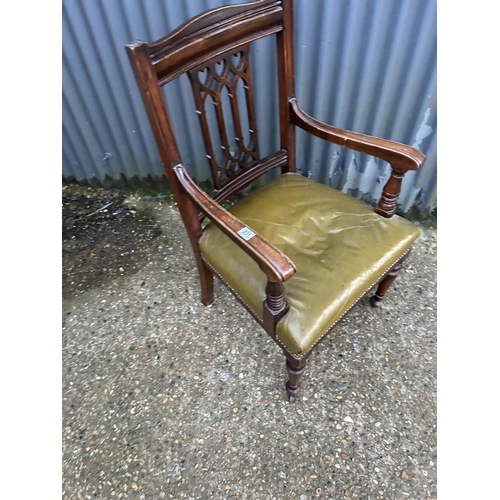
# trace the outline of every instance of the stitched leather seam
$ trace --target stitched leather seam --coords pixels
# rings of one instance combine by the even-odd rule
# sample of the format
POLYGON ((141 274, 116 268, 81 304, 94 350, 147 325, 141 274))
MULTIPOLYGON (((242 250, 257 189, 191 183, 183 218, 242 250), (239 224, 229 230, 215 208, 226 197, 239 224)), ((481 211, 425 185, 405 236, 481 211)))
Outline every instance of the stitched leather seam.
POLYGON ((203 261, 212 271, 225 285, 248 309, 254 316, 254 317, 261 326, 263 326, 263 322, 255 312, 247 303, 234 289, 213 267, 213 266, 202 257, 203 261))
MULTIPOLYGON (((246 302, 234 289, 227 281, 223 279, 221 275, 214 269, 212 265, 205 260, 202 255, 203 261, 212 271, 237 298, 244 304, 254 317, 255 320, 259 323, 262 328, 264 328, 263 323, 255 312, 246 302)), ((279 340, 277 336, 274 336, 273 339, 279 346, 291 356, 295 359, 300 360, 305 356, 303 355, 300 356, 293 353, 279 340)))
MULTIPOLYGON (((400 258, 389 266, 376 281, 372 283, 364 293, 338 318, 335 321, 309 348, 304 354, 295 354, 290 351, 276 335, 274 339, 284 350, 297 360, 301 359, 309 353, 324 337, 330 333, 334 327, 372 288, 379 283, 380 280, 391 270, 394 265, 405 257, 411 250, 411 248, 402 254, 400 258)), ((217 276, 229 289, 248 309, 253 315, 259 324, 263 327, 263 322, 254 311, 239 294, 235 291, 233 287, 226 282, 222 277, 213 267, 213 266, 202 257, 203 261, 217 276)))
MULTIPOLYGON (((310 347, 305 353, 299 356, 299 359, 307 354, 328 334, 332 331, 333 327, 360 301, 382 278, 378 278, 373 284, 368 287, 367 291, 360 296, 340 317, 336 319, 334 323, 327 329, 325 333, 318 338, 310 347)), ((389 272, 395 264, 401 260, 410 252, 411 248, 410 248, 394 263, 388 268, 386 270, 381 276, 383 278, 385 274, 389 272)))

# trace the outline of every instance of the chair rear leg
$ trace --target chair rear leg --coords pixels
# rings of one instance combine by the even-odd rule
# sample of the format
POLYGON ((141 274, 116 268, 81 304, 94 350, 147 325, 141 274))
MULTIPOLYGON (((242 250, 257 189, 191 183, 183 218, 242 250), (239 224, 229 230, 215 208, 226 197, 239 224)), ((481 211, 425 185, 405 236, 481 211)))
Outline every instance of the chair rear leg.
POLYGON ((402 267, 404 261, 409 254, 409 252, 394 265, 384 279, 380 282, 376 292, 370 299, 370 304, 374 307, 379 307, 382 305, 384 297, 390 287, 395 279, 398 275, 402 267))
POLYGON ((286 365, 289 376, 289 380, 286 384, 286 388, 288 397, 290 403, 294 402, 300 390, 300 380, 303 373, 305 369, 308 356, 307 355, 300 359, 287 356, 287 360, 286 365))
POLYGON ((203 261, 200 261, 198 268, 200 277, 201 289, 201 299, 202 303, 206 306, 210 305, 214 301, 213 280, 213 274, 211 270, 207 267, 203 261))

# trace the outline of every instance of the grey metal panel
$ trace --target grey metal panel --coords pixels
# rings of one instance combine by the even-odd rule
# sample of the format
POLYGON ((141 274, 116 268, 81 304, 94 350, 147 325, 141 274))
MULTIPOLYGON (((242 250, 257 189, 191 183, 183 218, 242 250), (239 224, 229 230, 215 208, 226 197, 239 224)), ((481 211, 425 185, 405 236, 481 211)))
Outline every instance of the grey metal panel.
MULTIPOLYGON (((437 205, 436 182, 436 0, 295 0, 296 66, 296 93, 302 107, 312 116, 336 126, 413 145, 427 155, 426 161, 421 169, 406 176, 400 198, 402 211, 406 211, 415 205, 422 209, 432 209, 437 205)), ((150 41, 159 38, 191 17, 211 8, 241 2, 241 0, 63 0, 63 177, 82 181, 163 176, 163 167, 124 48, 126 44, 139 39, 150 41)), ((298 170, 304 175, 370 201, 378 198, 390 170, 386 162, 330 144, 298 130, 298 170)), ((276 55, 274 36, 255 43, 251 50, 261 153, 271 153, 278 144, 277 83, 275 67, 276 55)), ((175 117, 174 126, 181 138, 179 146, 191 174, 199 181, 207 180, 209 174, 189 83, 186 77, 167 85, 164 90, 168 105, 175 117)))

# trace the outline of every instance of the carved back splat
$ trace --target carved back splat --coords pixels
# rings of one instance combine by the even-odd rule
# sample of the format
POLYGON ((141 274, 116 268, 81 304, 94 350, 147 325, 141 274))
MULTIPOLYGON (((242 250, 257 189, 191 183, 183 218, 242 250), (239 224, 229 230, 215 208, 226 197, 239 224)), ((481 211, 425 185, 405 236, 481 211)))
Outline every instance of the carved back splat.
MULTIPOLYGON (((209 305, 214 299, 213 275, 216 273, 285 352, 289 380, 286 387, 290 402, 294 401, 300 389, 300 379, 311 351, 327 332, 320 336, 316 333, 309 350, 300 354, 290 351, 277 335, 278 324, 294 305, 287 302, 284 284, 298 269, 283 252, 256 232, 247 238, 249 227, 219 203, 240 192, 271 169, 280 168, 282 174, 296 171, 295 126, 300 127, 318 137, 359 152, 379 157, 391 164, 392 174, 384 189, 376 211, 389 219, 394 213, 403 175, 409 170, 418 170, 425 157, 413 148, 386 140, 335 128, 311 117, 300 108, 295 97, 294 85, 293 0, 259 0, 242 4, 220 7, 193 18, 165 37, 153 43, 140 42, 127 46, 128 53, 168 177, 192 246, 200 276, 203 305, 209 305), (214 193, 207 194, 190 178, 182 160, 161 87, 185 73, 190 77, 215 188, 214 193), (275 34, 277 45, 277 67, 279 96, 280 148, 261 160, 258 146, 249 59, 249 46, 253 41, 275 34), (202 254, 200 243, 204 230, 202 223, 205 216, 210 219, 213 231, 221 231, 243 252, 254 261, 267 278, 262 314, 249 307, 243 297, 225 281, 232 273, 236 252, 226 256, 233 261, 228 267, 221 263, 217 269, 210 264, 207 251, 202 254)), ((371 305, 379 306, 406 253, 385 275, 380 276, 373 270, 373 279, 382 278, 371 305)), ((388 260, 394 258, 405 241, 401 239, 393 250, 387 246, 385 256, 388 260)), ((365 264, 357 270, 364 275, 361 281, 353 268, 353 283, 367 282, 365 264)), ((287 333, 293 336, 313 317, 305 318, 287 333)), ((300 286, 301 276, 286 291, 300 286)), ((350 297, 354 300, 361 290, 357 287, 350 297)), ((321 314, 334 315, 330 307, 321 314)), ((212 252, 225 251, 220 247, 212 247, 212 252)), ((259 284, 254 292, 263 295, 259 284)), ((285 321, 294 322, 294 314, 285 321)))
POLYGON ((234 51, 228 51, 221 57, 202 64, 189 71, 188 75, 191 82, 208 159, 214 182, 215 189, 218 190, 256 164, 260 160, 249 55, 250 47, 248 43, 234 51), (218 124, 210 123, 209 115, 215 116, 218 124))

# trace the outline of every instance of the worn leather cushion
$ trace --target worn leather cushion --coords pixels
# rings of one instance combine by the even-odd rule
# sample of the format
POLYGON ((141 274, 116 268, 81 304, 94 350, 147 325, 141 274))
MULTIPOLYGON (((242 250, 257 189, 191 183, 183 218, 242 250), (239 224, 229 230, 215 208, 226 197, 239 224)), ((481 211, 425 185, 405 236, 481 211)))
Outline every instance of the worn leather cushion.
MULTIPOLYGON (((302 355, 312 348, 343 314, 396 263, 420 234, 420 230, 407 220, 398 216, 387 219, 380 216, 366 203, 295 173, 287 173, 255 191, 231 208, 231 212, 253 230, 271 242, 293 261, 297 269, 296 274, 285 283, 289 312, 277 325, 277 337, 293 354, 302 355)), ((237 293, 258 317, 262 318, 265 295, 266 277, 255 262, 213 224, 208 224, 200 241, 200 248, 205 259, 237 293)))

